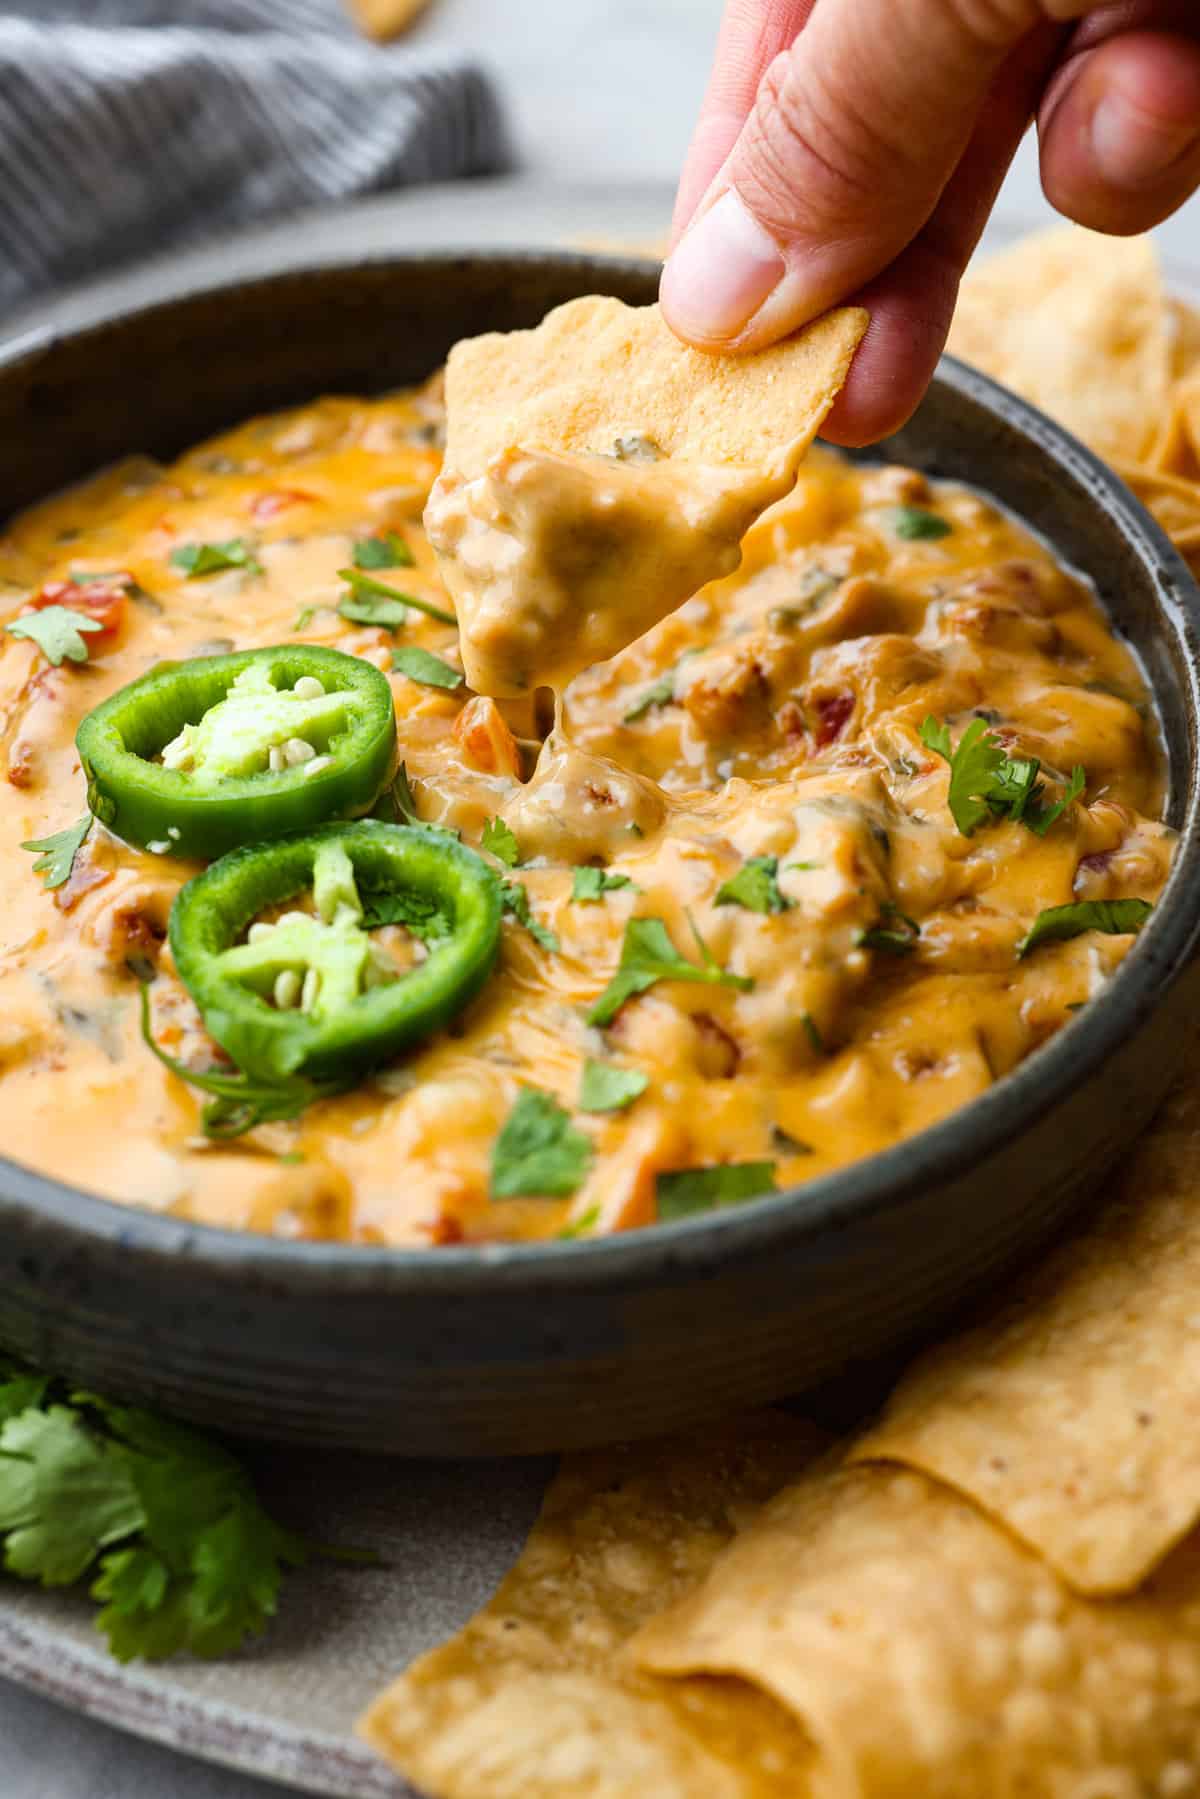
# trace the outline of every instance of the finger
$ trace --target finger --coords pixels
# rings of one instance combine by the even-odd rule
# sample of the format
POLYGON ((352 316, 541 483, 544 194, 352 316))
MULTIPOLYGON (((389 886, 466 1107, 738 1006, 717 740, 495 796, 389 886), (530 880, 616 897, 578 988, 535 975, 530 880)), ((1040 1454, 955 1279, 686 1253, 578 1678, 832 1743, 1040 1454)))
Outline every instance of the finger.
POLYGON ((935 369, 951 323, 961 275, 974 251, 1060 45, 1062 33, 1051 27, 1034 32, 1010 59, 984 105, 976 131, 929 222, 893 264, 852 298, 871 312, 871 322, 842 392, 821 430, 825 439, 852 448, 872 443, 900 428, 917 406, 935 369))
POLYGON ((1098 231, 1122 235, 1147 230, 1175 211, 1200 184, 1200 24, 1187 34, 1151 29, 1125 32, 1079 50, 1069 61, 1040 110, 1039 127, 1042 180, 1048 199, 1063 214, 1098 231))
POLYGON ((678 334, 701 348, 747 350, 774 341, 864 285, 895 259, 928 221, 970 140, 981 108, 1006 58, 1047 12, 1074 17, 1088 10, 1086 0, 1003 0, 971 6, 926 0, 821 0, 795 45, 767 68, 749 117, 721 174, 721 192, 706 202, 667 262, 661 293, 664 314, 678 334))
POLYGON ((720 27, 712 72, 681 176, 673 215, 672 244, 682 233, 705 192, 727 158, 751 110, 762 75, 776 55, 790 48, 805 24, 817 0, 728 0, 720 27))

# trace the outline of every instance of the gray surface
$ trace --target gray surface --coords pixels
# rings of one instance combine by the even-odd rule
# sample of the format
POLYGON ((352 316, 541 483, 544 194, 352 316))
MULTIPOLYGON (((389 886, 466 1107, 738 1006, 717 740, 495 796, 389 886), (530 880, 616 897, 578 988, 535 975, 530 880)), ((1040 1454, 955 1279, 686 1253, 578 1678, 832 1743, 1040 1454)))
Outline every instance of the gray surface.
MULTIPOLYGON (((534 170, 589 187, 564 203, 536 201, 505 216, 505 233, 531 242, 588 232, 642 238, 666 215, 665 195, 609 194, 605 183, 673 182, 706 72, 722 0, 532 0, 520 0, 519 8, 498 10, 494 0, 442 0, 414 34, 414 42, 448 45, 468 44, 497 71, 509 95, 519 147, 534 170)), ((30 1693, 0 1685, 0 1732, 4 1799, 268 1799, 279 1787, 197 1764, 58 1709, 30 1693)), ((1037 189, 1035 152, 1027 143, 1002 196, 1001 207, 1010 219, 1039 223, 1051 216, 1037 189)), ((1166 248, 1184 263, 1200 261, 1200 202, 1194 202, 1159 232, 1166 248)), ((502 214, 489 198, 477 210, 481 228, 494 228, 502 214)), ((409 215, 392 222, 384 205, 371 230, 387 238, 409 215)), ((467 1476, 467 1491, 475 1490, 478 1470, 467 1476)), ((424 216, 436 227, 433 208, 424 216)), ((34 1613, 42 1598, 31 1596, 34 1613)))

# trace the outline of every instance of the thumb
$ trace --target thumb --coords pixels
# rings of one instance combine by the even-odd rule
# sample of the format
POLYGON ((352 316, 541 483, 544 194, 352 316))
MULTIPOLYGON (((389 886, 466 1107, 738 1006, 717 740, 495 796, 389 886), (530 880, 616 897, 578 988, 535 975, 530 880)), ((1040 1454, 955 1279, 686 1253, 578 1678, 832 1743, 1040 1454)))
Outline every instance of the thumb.
POLYGON ((992 84, 1016 46, 1040 23, 1082 15, 1096 6, 1094 0, 854 0, 821 0, 800 36, 767 67, 747 121, 695 218, 665 265, 661 293, 663 314, 677 334, 702 348, 750 350, 785 335, 860 288, 895 259, 928 220, 966 148, 992 84))

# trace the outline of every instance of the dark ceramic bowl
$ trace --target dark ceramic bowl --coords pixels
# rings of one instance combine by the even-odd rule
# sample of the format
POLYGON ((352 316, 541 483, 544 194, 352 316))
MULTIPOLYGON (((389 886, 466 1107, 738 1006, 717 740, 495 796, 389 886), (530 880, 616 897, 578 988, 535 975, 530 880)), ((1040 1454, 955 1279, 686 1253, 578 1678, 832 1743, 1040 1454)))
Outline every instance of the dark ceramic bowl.
MULTIPOLYGON (((36 1148, 12 1141, 0 1170, 0 1342, 74 1378, 235 1432, 428 1456, 532 1451, 686 1426, 715 1409, 774 1399, 913 1341, 1047 1240, 1150 1115, 1191 1044, 1198 993, 1200 597, 1170 545, 1119 482, 1048 420, 970 370, 947 361, 919 414, 883 453, 988 490, 1089 575, 1150 672, 1170 762, 1170 816, 1182 834, 1166 896, 1105 994, 994 1089, 936 1127, 858 1165, 747 1207, 599 1242, 412 1252, 271 1241, 126 1209, 44 1179, 21 1164, 36 1148)), ((653 297, 654 269, 642 263, 555 253, 391 256, 363 264, 284 268, 276 275, 196 288, 137 311, 94 303, 93 316, 59 338, 28 336, 0 354, 0 495, 10 511, 132 449, 168 454, 248 414, 331 390, 375 390, 425 377, 460 336, 531 324, 561 300, 600 289, 639 303, 653 297)))

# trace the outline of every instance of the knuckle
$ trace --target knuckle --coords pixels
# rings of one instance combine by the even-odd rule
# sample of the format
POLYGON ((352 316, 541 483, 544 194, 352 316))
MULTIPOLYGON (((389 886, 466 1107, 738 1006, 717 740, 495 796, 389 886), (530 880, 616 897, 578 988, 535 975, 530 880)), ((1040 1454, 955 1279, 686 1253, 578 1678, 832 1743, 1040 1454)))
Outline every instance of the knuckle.
POLYGON ((872 123, 839 96, 825 94, 819 81, 799 79, 790 53, 783 53, 767 68, 746 128, 732 179, 753 213, 784 237, 816 228, 823 230, 859 229, 863 219, 879 210, 880 160, 893 155, 872 123))

